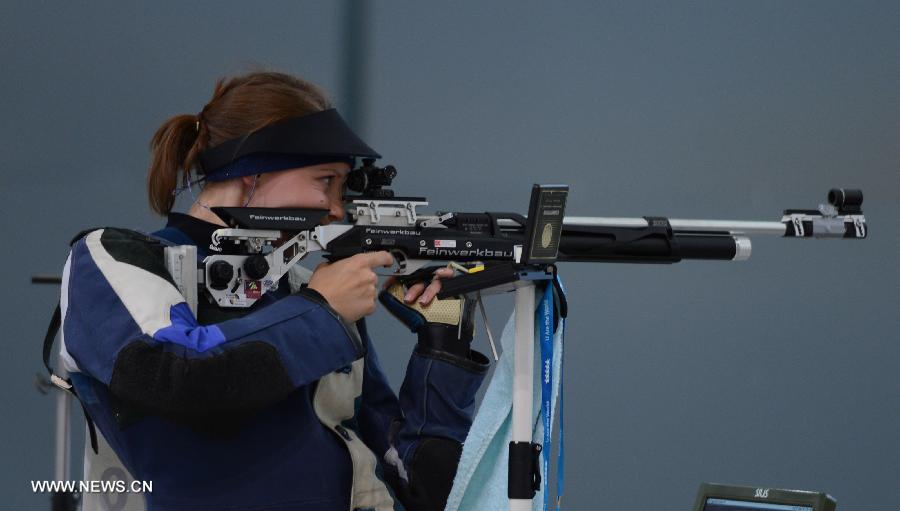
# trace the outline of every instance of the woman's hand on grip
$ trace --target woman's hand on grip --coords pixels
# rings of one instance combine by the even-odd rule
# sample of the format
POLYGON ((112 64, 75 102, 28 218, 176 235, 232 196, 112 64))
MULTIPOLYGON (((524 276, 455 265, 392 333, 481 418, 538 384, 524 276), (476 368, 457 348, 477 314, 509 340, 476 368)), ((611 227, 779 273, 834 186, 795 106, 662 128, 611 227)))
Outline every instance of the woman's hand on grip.
POLYGON ((375 311, 375 301, 377 294, 377 276, 373 268, 382 267, 390 267, 393 263, 393 257, 386 251, 378 251, 359 254, 333 263, 322 263, 316 267, 309 282, 308 287, 316 291, 324 297, 332 308, 345 320, 354 322, 375 311))

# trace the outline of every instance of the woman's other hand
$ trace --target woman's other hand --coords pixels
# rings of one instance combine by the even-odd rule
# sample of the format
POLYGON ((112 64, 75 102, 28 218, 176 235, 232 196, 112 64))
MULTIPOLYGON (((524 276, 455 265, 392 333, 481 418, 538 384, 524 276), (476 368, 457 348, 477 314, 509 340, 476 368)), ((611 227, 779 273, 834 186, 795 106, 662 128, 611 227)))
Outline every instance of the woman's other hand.
MULTIPOLYGON (((409 287, 402 300, 407 304, 411 304, 417 301, 421 305, 425 306, 429 305, 441 289, 441 284, 440 279, 452 277, 455 273, 452 268, 440 268, 434 272, 434 279, 427 285, 423 282, 417 283, 409 287)), ((383 284, 383 289, 387 289, 396 283, 396 279, 392 276, 383 284)))

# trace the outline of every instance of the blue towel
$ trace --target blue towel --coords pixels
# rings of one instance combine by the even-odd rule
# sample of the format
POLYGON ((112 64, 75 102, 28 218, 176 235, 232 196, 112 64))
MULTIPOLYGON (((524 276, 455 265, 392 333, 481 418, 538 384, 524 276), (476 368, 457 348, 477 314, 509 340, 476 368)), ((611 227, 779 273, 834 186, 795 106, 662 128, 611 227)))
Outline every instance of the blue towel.
MULTIPOLYGON (((513 314, 508 321, 501 337, 502 354, 493 375, 465 442, 454 482, 445 510, 449 511, 492 510, 503 510, 509 507, 507 492, 508 470, 508 446, 511 438, 512 404, 512 392, 515 338, 515 319, 513 314)), ((540 412, 541 390, 539 374, 540 365, 539 324, 536 316, 535 335, 535 360, 533 396, 533 442, 539 443, 543 441, 543 424, 539 417, 540 412)), ((553 341, 554 354, 553 363, 552 415, 555 419, 557 400, 561 378, 560 363, 562 359, 564 319, 560 319, 553 341)), ((542 473, 542 487, 533 500, 533 510, 538 511, 543 509, 543 493, 547 488, 549 477, 542 473)))

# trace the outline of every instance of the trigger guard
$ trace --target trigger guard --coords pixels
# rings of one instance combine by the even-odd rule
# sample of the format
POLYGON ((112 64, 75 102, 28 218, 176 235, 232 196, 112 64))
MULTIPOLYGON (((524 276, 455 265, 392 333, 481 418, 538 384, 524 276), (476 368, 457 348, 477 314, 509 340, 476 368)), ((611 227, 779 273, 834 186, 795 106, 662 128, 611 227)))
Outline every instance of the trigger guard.
POLYGON ((391 256, 393 260, 390 270, 386 271, 376 269, 375 273, 380 276, 385 277, 397 277, 401 275, 406 271, 408 260, 407 256, 401 250, 389 250, 388 252, 391 256))

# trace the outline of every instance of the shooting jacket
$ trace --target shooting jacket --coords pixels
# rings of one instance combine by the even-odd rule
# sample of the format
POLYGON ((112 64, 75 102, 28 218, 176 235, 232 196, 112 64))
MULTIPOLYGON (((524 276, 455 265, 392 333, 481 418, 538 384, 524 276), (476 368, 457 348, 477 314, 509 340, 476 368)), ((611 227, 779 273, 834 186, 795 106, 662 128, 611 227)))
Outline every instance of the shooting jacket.
POLYGON ((200 296, 196 318, 175 286, 163 262, 164 245, 197 244, 199 259, 208 255, 211 231, 219 227, 185 215, 171 214, 167 227, 150 235, 122 229, 105 228, 91 231, 74 243, 64 269, 61 301, 63 351, 77 394, 103 436, 136 481, 152 481, 153 491, 144 495, 149 510, 343 510, 442 509, 455 472, 462 443, 471 425, 475 395, 488 368, 487 358, 476 352, 466 359, 417 347, 410 358, 399 398, 389 386, 362 321, 347 324, 318 293, 303 286, 304 274, 293 271, 282 279, 277 292, 266 294, 250 309, 219 309, 200 296))

